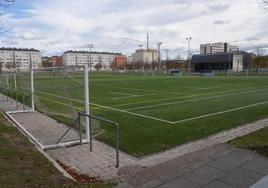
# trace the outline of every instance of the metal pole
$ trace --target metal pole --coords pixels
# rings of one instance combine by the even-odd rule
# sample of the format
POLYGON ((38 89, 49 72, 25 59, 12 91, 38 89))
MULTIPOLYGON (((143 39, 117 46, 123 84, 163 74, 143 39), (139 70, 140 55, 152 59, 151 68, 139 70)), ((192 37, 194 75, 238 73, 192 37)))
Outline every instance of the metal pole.
MULTIPOLYGON (((89 84, 88 75, 89 77, 88 70, 88 66, 86 63, 84 66, 84 88, 85 92, 84 90, 85 97, 84 95, 85 108, 84 106, 85 109, 85 113, 88 115, 90 115, 89 104, 89 84)), ((88 141, 90 141, 90 124, 89 117, 85 117, 86 119, 86 136, 88 141)))
POLYGON ((92 141, 93 143, 92 139, 93 141, 92 132, 92 128, 91 124, 92 126, 91 121, 92 118, 89 116, 89 121, 90 127, 89 125, 90 131, 90 151, 92 152, 93 151, 92 146, 92 141))
POLYGON ((6 76, 6 80, 7 88, 9 88, 9 79, 7 74, 6 76))
POLYGON ((82 145, 82 139, 81 126, 81 116, 78 112, 78 117, 79 131, 80 141, 80 145, 82 145))
POLYGON ((25 109, 25 97, 23 93, 22 97, 23 109, 24 111, 25 109))
POLYGON ((34 95, 34 71, 32 63, 31 52, 30 55, 30 66, 31 80, 31 97, 32 109, 34 112, 35 108, 34 95))
POLYGON ((231 57, 230 56, 231 55, 229 51, 229 64, 228 67, 229 65, 228 70, 228 77, 230 74, 231 62, 230 61, 231 57))
POLYGON ((89 53, 90 51, 89 56, 89 62, 88 63, 90 73, 91 72, 92 58, 92 48, 94 48, 94 45, 92 44, 88 44, 88 48, 90 49, 89 53))
POLYGON ((115 134, 116 138, 116 168, 120 167, 119 166, 119 127, 117 123, 115 125, 115 130, 116 128, 115 132, 116 136, 115 134))
POLYGON ((162 44, 162 42, 158 42, 160 43, 157 43, 158 49, 158 64, 160 67, 161 59, 161 54, 160 47, 162 44))
POLYGON ((14 75, 14 89, 17 90, 17 85, 16 76, 16 72, 14 75))
POLYGON ((192 39, 192 37, 187 37, 186 39, 188 42, 188 72, 189 74, 191 70, 190 63, 190 52, 191 54, 190 49, 190 42, 192 39))
POLYGON ((15 93, 16 97, 16 107, 18 107, 18 94, 16 89, 15 93))
POLYGON ((13 96, 12 87, 10 90, 10 95, 11 105, 13 101, 13 96))

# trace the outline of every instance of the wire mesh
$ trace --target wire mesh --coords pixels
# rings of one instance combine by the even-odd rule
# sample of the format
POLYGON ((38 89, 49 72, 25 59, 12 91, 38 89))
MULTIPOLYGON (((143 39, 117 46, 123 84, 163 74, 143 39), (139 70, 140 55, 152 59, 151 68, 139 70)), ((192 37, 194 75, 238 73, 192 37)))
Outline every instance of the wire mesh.
POLYGON ((30 76, 30 72, 28 71, 21 72, 15 71, 11 71, 7 72, 1 72, 0 75, 0 91, 6 98, 8 100, 12 103, 13 102, 17 104, 14 106, 10 106, 10 111, 15 111, 19 109, 24 110, 30 107, 32 102, 31 97, 31 91, 30 89, 31 85, 30 76))

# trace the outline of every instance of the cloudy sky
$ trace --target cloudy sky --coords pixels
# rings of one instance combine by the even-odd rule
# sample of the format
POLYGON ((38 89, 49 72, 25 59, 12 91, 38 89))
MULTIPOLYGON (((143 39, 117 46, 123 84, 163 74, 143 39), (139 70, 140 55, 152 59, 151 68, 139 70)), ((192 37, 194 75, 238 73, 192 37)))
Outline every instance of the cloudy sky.
MULTIPOLYGON (((263 7, 262 0, 151 0, 17 0, 15 4, 8 8, 1 8, 1 11, 6 13, 1 17, 1 27, 10 28, 11 30, 4 34, 0 35, 0 45, 8 47, 32 47, 40 50, 45 55, 49 55, 60 54, 64 51, 72 49, 75 50, 85 50, 88 44, 94 44, 95 50, 121 52, 127 54, 131 54, 141 44, 146 46, 146 33, 150 33, 150 47, 156 48, 156 43, 160 41, 163 42, 162 48, 170 50, 170 56, 174 57, 179 54, 184 58, 187 50, 187 42, 184 38, 190 36, 194 39, 190 42, 193 53, 198 53, 200 43, 225 41, 240 46, 241 49, 250 51, 254 50, 258 47, 264 47, 268 46, 268 8, 263 7)), ((165 52, 162 57, 165 58, 165 52)))

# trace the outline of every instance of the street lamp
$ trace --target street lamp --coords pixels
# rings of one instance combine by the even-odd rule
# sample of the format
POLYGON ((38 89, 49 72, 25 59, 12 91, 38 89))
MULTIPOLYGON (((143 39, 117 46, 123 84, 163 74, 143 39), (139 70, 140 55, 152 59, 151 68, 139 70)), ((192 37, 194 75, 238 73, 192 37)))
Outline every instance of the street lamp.
POLYGON ((192 39, 192 37, 187 37, 186 39, 188 42, 188 71, 190 74, 190 68, 191 70, 190 63, 190 53, 191 55, 190 48, 190 43, 192 39))
POLYGON ((92 52, 92 48, 94 48, 94 45, 92 44, 88 44, 87 47, 88 47, 90 51, 88 52, 90 52, 89 57, 88 65, 90 69, 90 73, 91 72, 92 60, 91 54, 92 52))
POLYGON ((158 42, 157 44, 158 48, 158 64, 160 67, 161 59, 161 52, 160 48, 162 44, 162 42, 158 42))

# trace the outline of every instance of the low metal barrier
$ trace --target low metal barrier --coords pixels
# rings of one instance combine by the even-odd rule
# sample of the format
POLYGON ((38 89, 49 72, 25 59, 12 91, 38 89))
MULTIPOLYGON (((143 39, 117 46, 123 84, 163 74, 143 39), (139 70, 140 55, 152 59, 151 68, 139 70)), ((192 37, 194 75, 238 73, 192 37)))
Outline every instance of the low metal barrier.
POLYGON ((92 128, 91 119, 93 119, 101 121, 114 126, 115 130, 116 149, 116 168, 120 167, 119 166, 119 127, 118 123, 107 119, 103 118, 88 114, 81 112, 79 112, 78 115, 79 128, 80 138, 80 142, 82 145, 82 138, 81 121, 81 117, 88 117, 90 123, 89 123, 90 141, 90 151, 93 151, 92 146, 92 142, 93 138, 92 133, 92 128))

